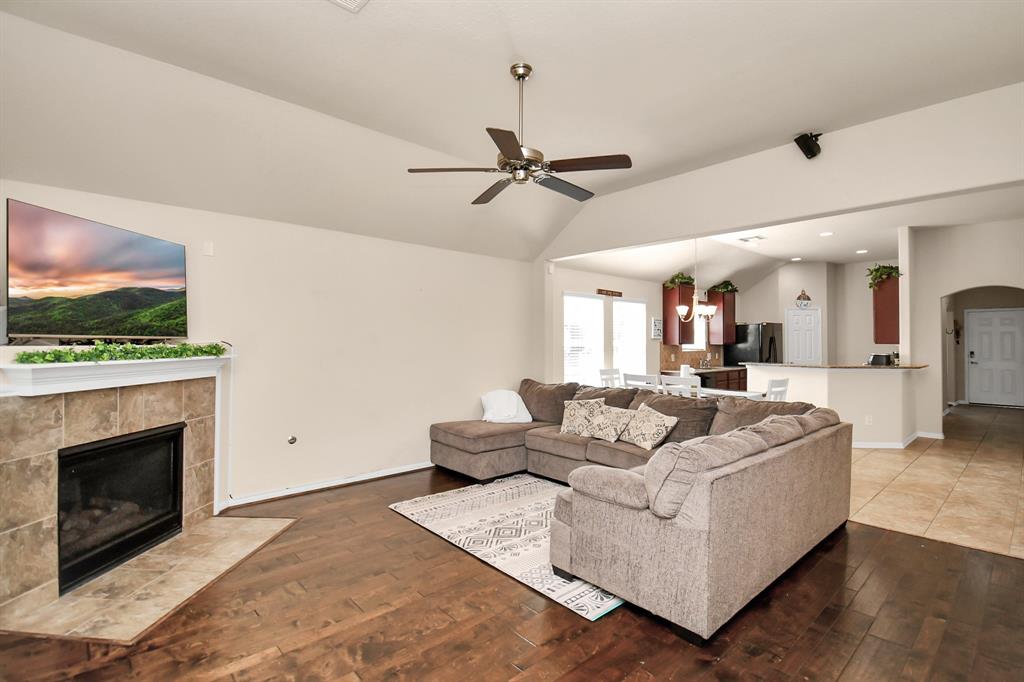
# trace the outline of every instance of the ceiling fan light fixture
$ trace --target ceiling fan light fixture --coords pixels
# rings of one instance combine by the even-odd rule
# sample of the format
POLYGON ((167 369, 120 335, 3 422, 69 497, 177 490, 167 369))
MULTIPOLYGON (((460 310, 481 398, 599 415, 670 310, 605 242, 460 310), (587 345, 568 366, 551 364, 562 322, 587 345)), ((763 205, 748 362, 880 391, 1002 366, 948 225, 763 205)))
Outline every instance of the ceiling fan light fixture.
MULTIPOLYGON (((518 135, 514 131, 495 128, 485 128, 498 150, 496 168, 409 168, 409 173, 440 172, 496 172, 509 174, 507 180, 495 183, 471 203, 476 205, 488 203, 510 183, 525 184, 531 180, 545 188, 582 202, 594 196, 593 192, 551 175, 566 172, 632 168, 632 162, 628 155, 622 154, 554 160, 547 162, 541 150, 523 146, 524 132, 524 85, 534 68, 525 62, 511 64, 510 72, 518 86, 518 135)), ((356 0, 340 0, 344 2, 356 0)))

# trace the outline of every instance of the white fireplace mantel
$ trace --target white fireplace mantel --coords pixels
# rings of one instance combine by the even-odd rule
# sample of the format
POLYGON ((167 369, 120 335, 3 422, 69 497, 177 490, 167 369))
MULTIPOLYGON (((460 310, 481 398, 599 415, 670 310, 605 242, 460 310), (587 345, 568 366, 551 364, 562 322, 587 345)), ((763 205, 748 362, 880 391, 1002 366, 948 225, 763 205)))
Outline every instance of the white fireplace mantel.
POLYGON ((0 395, 33 396, 64 393, 217 376, 218 370, 231 360, 229 356, 214 357, 178 358, 143 360, 35 364, 0 364, 0 395))

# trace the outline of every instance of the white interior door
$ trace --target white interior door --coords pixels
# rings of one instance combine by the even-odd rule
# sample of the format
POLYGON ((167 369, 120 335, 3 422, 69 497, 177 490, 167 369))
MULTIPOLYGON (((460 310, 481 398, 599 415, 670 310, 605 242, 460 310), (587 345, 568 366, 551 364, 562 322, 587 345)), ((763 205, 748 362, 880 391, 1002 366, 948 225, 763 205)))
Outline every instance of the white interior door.
POLYGON ((822 360, 821 341, 822 337, 821 324, 821 310, 817 308, 791 308, 786 311, 784 332, 785 336, 784 352, 785 356, 785 362, 799 364, 821 364, 822 360))
POLYGON ((967 374, 966 372, 968 402, 999 405, 1024 406, 1024 309, 965 310, 967 374))

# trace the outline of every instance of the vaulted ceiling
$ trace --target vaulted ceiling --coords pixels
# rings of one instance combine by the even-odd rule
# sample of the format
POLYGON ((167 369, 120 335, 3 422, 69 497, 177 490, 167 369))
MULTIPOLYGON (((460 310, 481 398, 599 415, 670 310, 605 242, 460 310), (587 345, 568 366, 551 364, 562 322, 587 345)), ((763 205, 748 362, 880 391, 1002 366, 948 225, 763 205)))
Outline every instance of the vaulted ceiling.
MULTIPOLYGON (((527 85, 524 144, 541 148, 549 158, 625 152, 633 157, 634 169, 574 174, 571 179, 600 195, 782 144, 806 129, 826 132, 1024 79, 1023 3, 995 1, 839 2, 531 2, 414 2, 374 0, 354 15, 325 0, 290 2, 64 0, 60 2, 0 0, 1 11, 234 84, 414 144, 385 150, 378 162, 362 156, 345 160, 364 181, 402 200, 388 202, 378 219, 332 222, 341 195, 351 204, 367 194, 365 185, 346 197, 342 183, 302 195, 303 206, 268 208, 258 182, 195 207, 309 224, 444 247, 526 259, 535 257, 579 208, 574 202, 535 186, 511 188, 486 207, 468 205, 493 176, 407 176, 404 167, 456 162, 488 166, 496 153, 483 127, 516 127, 515 90, 507 68, 512 61, 527 60, 537 69, 527 85)), ((338 152, 327 140, 305 151, 308 175, 329 167, 314 157, 338 152)), ((198 161, 192 183, 216 186, 218 166, 198 161)), ((268 145, 267 166, 296 163, 268 145)), ((161 200, 157 190, 142 198, 161 200)))

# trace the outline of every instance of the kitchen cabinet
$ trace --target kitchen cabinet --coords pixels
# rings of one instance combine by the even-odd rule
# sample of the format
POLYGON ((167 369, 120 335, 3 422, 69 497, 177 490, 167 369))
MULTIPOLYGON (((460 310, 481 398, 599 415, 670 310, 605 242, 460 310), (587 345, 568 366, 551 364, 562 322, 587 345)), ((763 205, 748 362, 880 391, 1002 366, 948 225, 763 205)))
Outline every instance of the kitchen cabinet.
POLYGON ((873 339, 875 344, 899 344, 899 277, 890 277, 879 282, 877 287, 873 290, 873 339))
POLYGON ((743 391, 747 390, 747 372, 746 368, 736 369, 720 369, 699 371, 702 387, 707 388, 729 390, 743 391))
POLYGON ((709 322, 709 331, 708 342, 712 345, 734 344, 736 340, 736 292, 722 292, 708 291, 706 303, 717 306, 716 314, 709 322))
POLYGON ((692 299, 694 291, 694 285, 681 285, 671 289, 663 289, 663 345, 675 345, 690 344, 694 342, 694 321, 684 323, 680 320, 675 306, 682 305, 692 306, 692 299))

